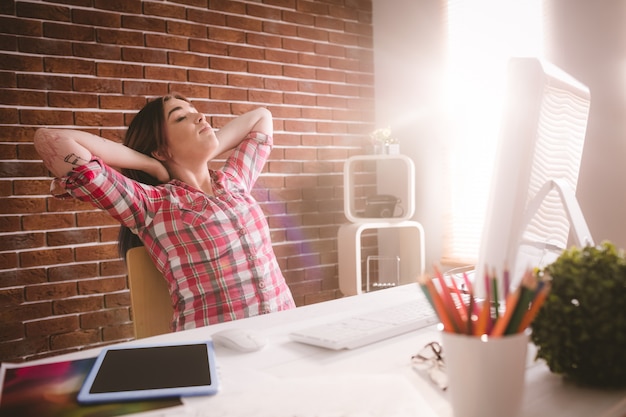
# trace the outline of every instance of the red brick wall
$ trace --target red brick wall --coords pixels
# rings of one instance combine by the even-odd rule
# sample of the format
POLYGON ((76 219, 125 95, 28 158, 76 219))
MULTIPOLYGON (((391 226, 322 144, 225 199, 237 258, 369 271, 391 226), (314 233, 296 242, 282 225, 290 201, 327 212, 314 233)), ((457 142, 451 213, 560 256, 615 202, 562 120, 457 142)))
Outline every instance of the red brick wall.
POLYGON ((258 1, 194 0, 160 1, 114 0, 0 1, 0 9, 0 361, 25 360, 134 338, 125 265, 117 256, 117 224, 105 214, 83 203, 55 200, 48 195, 50 177, 32 146, 33 131, 40 126, 67 126, 83 129, 119 141, 129 121, 148 98, 175 90, 189 96, 217 128, 234 115, 263 104, 274 114, 276 147, 255 192, 267 213, 278 259, 299 306, 338 297, 336 233, 343 222, 342 164, 349 155, 361 153, 373 120, 373 94, 371 0, 268 0, 258 1))

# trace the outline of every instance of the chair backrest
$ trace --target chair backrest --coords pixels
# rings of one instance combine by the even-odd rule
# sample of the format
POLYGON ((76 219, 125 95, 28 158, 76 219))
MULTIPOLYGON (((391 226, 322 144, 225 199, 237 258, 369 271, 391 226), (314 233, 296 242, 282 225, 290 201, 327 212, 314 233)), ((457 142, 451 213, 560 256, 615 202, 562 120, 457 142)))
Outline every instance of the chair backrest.
POLYGON ((145 248, 141 246, 130 249, 127 253, 127 262, 130 292, 135 335, 137 339, 170 332, 173 313, 173 308, 166 280, 154 265, 145 248))

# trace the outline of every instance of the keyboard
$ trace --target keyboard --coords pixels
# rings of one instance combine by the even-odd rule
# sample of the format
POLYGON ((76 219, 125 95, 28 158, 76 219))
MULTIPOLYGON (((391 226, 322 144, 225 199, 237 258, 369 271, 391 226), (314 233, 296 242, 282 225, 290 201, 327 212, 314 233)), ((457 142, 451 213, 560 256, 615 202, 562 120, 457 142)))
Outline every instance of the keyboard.
POLYGON ((291 332, 290 336, 293 340, 303 343, 317 346, 334 350, 353 349, 423 328, 439 322, 438 318, 425 297, 423 297, 393 306, 328 322, 291 332))

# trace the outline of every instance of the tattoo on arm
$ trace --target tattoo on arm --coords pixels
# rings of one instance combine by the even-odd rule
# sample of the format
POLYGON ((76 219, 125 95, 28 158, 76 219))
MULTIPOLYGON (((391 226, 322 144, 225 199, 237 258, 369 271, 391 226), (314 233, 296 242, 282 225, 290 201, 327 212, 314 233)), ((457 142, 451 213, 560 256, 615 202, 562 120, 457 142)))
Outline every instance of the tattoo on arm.
POLYGON ((80 157, 74 153, 68 154, 70 155, 65 156, 64 161, 72 165, 77 166, 79 161, 82 161, 86 163, 89 162, 82 158, 80 157))

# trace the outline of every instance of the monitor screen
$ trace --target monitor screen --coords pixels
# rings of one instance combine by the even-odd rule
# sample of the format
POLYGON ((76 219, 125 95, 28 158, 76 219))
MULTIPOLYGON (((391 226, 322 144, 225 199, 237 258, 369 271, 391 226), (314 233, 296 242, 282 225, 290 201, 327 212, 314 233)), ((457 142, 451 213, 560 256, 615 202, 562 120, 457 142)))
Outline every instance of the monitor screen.
POLYGON ((486 294, 484 280, 486 272, 493 273, 501 281, 506 267, 509 271, 511 288, 517 286, 526 268, 543 267, 554 261, 568 245, 571 226, 577 230, 576 238, 581 245, 592 240, 575 197, 590 105, 589 89, 553 64, 536 58, 512 58, 509 64, 507 86, 490 193, 475 276, 478 296, 486 294))

